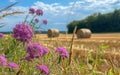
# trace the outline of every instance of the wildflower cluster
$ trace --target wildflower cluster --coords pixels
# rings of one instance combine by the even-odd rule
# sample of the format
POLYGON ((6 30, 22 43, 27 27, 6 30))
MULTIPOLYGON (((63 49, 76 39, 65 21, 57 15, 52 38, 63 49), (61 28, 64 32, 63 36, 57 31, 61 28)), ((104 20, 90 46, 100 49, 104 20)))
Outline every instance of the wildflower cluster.
MULTIPOLYGON (((39 22, 39 19, 34 17, 36 17, 37 14, 37 16, 41 16, 43 15, 43 11, 40 9, 35 10, 34 8, 30 8, 29 10, 29 14, 35 15, 34 16, 30 22, 31 23, 26 22, 26 21, 22 23, 18 24, 17 23, 14 29, 13 27, 13 37, 18 41, 22 42, 26 42, 27 43, 26 50, 27 48, 26 53, 27 51, 28 55, 25 59, 29 61, 32 61, 32 59, 37 58, 37 59, 43 57, 47 52, 48 54, 48 49, 45 47, 41 45, 37 42, 32 44, 31 41, 33 38, 34 34, 33 30, 32 25, 39 22), (33 14, 37 13, 36 14, 36 15, 33 14), (34 23, 33 21, 34 19, 34 23)), ((12 68, 16 69, 18 68, 17 64, 13 63, 14 62, 7 63, 7 60, 3 57, 0 59, 4 59, 0 62, 2 66, 3 65, 6 65, 6 63, 8 67, 12 67, 12 68)), ((45 74, 48 74, 49 72, 49 68, 48 70, 47 66, 43 65, 38 65, 36 66, 38 70, 39 70, 45 74)), ((47 24, 47 20, 43 20, 43 24, 47 24)))
POLYGON ((32 39, 34 34, 32 29, 31 28, 28 24, 20 23, 22 24, 16 24, 16 26, 13 30, 13 35, 15 39, 16 37, 16 40, 23 42, 30 42, 32 39))
POLYGON ((8 62, 4 55, 1 55, 0 58, 0 66, 6 66, 10 68, 17 69, 20 67, 15 63, 13 62, 8 62))
POLYGON ((4 55, 1 55, 0 58, 0 66, 6 66, 7 64, 7 60, 4 55))
MULTIPOLYGON (((35 24, 39 23, 40 19, 39 21, 39 16, 43 16, 43 12, 42 9, 38 9, 30 8, 29 11, 29 13, 26 17, 25 20, 25 22, 29 22, 27 21, 26 21, 28 17, 29 14, 30 14, 34 17, 30 20, 29 24, 34 30, 38 29, 42 26, 40 26, 41 24, 37 25, 35 24)), ((45 18, 43 21, 42 19, 42 24, 45 24, 46 25, 47 24, 47 20, 45 18)))
POLYGON ((47 66, 43 65, 38 65, 36 66, 38 70, 39 70, 45 74, 49 74, 49 70, 47 66))
POLYGON ((3 39, 4 35, 3 33, 0 33, 0 39, 3 39))
POLYGON ((37 24, 39 21, 39 19, 36 18, 35 21, 37 24))
MULTIPOLYGON (((16 25, 13 29, 13 36, 17 41, 14 41, 15 44, 18 40, 19 41, 21 41, 17 43, 23 42, 25 43, 20 43, 24 45, 25 45, 24 48, 25 50, 26 48, 26 54, 29 54, 24 58, 28 61, 25 62, 33 61, 31 62, 34 62, 33 59, 36 60, 34 59, 39 59, 43 57, 43 56, 49 52, 48 49, 37 42, 33 43, 30 41, 33 39, 34 35, 34 31, 32 27, 31 28, 31 24, 33 24, 33 20, 36 22, 34 23, 38 23, 39 21, 39 19, 34 17, 37 15, 37 16, 41 16, 43 15, 43 11, 40 9, 35 10, 34 8, 30 8, 29 10, 29 14, 35 15, 34 16, 30 23, 26 22, 26 21, 22 23, 16 24, 16 25)), ((0 66, 3 66, 14 69, 19 69, 19 67, 16 63, 12 62, 8 62, 7 58, 6 59, 5 55, 2 55, 0 57, 0 66)), ((58 47, 55 52, 56 53, 58 53, 60 57, 67 58, 69 57, 69 55, 66 49, 61 47, 58 47)), ((49 74, 49 68, 45 65, 43 65, 45 63, 43 61, 41 66, 40 64, 39 66, 37 63, 36 67, 40 72, 41 73, 47 75, 49 74)), ((43 20, 43 24, 47 24, 47 20, 43 20)), ((4 35, 1 33, 0 34, 0 38, 3 38, 4 35)), ((10 49, 14 49, 12 44, 11 46, 12 48, 10 49)), ((16 52, 12 52, 11 50, 11 53, 15 53, 16 55, 16 52)), ((18 45, 20 46, 22 45, 18 45)), ((7 56, 7 53, 6 55, 7 56)))
POLYGON ((36 13, 38 16, 42 16, 43 15, 43 11, 41 9, 37 9, 36 12, 36 13))
POLYGON ((30 14, 34 14, 35 13, 35 9, 34 8, 30 8, 29 11, 30 14))
POLYGON ((48 49, 46 47, 42 46, 38 43, 33 43, 35 44, 29 44, 27 47, 27 51, 29 55, 29 56, 25 58, 28 60, 30 60, 34 58, 39 58, 43 56, 44 54, 48 53, 48 49))
POLYGON ((60 56, 64 58, 68 58, 69 56, 69 55, 66 49, 61 47, 58 47, 55 52, 58 53, 59 53, 60 56))

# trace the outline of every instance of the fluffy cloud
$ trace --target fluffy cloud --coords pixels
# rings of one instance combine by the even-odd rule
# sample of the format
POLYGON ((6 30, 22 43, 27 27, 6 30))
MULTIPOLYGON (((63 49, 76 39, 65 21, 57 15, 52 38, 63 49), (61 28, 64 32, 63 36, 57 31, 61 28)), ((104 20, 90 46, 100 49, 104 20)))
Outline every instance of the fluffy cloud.
MULTIPOLYGON (((115 9, 115 6, 117 9, 120 5, 120 1, 118 0, 86 0, 82 1, 70 2, 68 5, 64 6, 59 3, 47 4, 44 3, 39 1, 35 2, 33 6, 31 7, 37 8, 41 8, 46 12, 44 13, 50 14, 54 16, 59 16, 57 15, 64 16, 69 14, 70 15, 75 15, 79 13, 80 14, 78 15, 83 14, 87 12, 91 14, 92 13, 96 12, 100 12, 104 13, 109 12, 115 9)), ((86 13, 85 15, 87 15, 86 13)))
POLYGON ((17 6, 13 7, 10 9, 13 11, 20 11, 27 12, 29 8, 29 7, 17 6))
MULTIPOLYGON (((66 6, 60 5, 60 3, 46 4, 42 2, 38 1, 33 4, 35 5, 31 7, 36 8, 41 8, 42 9, 49 14, 57 15, 62 14, 60 15, 64 15, 68 13, 68 14, 71 14, 70 10, 69 13, 68 11, 70 8, 70 6, 66 6)), ((72 11, 72 13, 73 13, 73 12, 72 11)))
MULTIPOLYGON (((44 27, 46 30, 50 28, 58 28, 60 30, 64 30, 66 29, 66 25, 72 21, 75 20, 79 20, 85 18, 87 16, 96 12, 106 13, 115 10, 113 9, 118 9, 120 6, 120 0, 79 0, 75 2, 69 2, 68 4, 64 5, 61 4, 63 3, 57 3, 47 4, 39 1, 35 2, 32 6, 27 7, 19 6, 13 7, 12 10, 18 10, 26 12, 28 12, 29 7, 32 7, 38 9, 36 8, 40 8, 43 9, 44 13, 44 16, 40 17, 40 19, 47 19, 48 21, 48 25, 44 27)), ((13 24, 16 25, 14 24, 20 21, 22 21, 25 16, 23 15, 16 15, 18 16, 7 17, 9 18, 6 18, 10 20, 6 20, 11 24, 9 25, 13 26, 13 24), (18 19, 15 19, 16 18, 18 19)))
POLYGON ((47 18, 50 22, 51 24, 59 26, 62 25, 61 28, 62 26, 64 27, 70 22, 74 20, 79 20, 85 18, 87 16, 96 12, 106 13, 114 10, 114 9, 119 7, 120 5, 120 4, 119 0, 86 0, 82 1, 79 1, 67 3, 69 4, 67 5, 66 6, 61 4, 62 3, 45 4, 45 3, 39 1, 35 2, 33 6, 31 6, 35 8, 39 8, 43 9, 46 16, 44 17, 48 17, 47 18))

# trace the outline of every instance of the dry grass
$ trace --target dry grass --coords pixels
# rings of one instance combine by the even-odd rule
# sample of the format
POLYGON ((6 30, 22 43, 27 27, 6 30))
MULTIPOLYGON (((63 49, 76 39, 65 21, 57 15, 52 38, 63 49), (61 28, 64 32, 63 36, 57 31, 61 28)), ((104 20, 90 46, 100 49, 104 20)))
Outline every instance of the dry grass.
MULTIPOLYGON (((114 33, 109 34, 92 34, 92 37, 91 38, 77 39, 76 35, 73 43, 73 53, 72 58, 75 59, 84 59, 82 60, 86 63, 87 67, 89 67, 89 63, 88 65, 89 60, 87 60, 88 58, 89 53, 91 52, 92 54, 92 58, 96 59, 97 53, 98 55, 97 51, 102 47, 103 51, 101 53, 101 58, 106 60, 107 61, 109 62, 107 63, 105 63, 105 62, 97 64, 97 69, 98 69, 102 72, 104 73, 106 71, 108 72, 112 66, 115 69, 120 67, 120 53, 119 55, 120 49, 120 33, 114 33), (104 67, 104 71, 103 69, 104 67)), ((56 38, 49 38, 48 39, 47 34, 41 34, 37 35, 38 40, 41 44, 45 46, 51 50, 55 50, 57 46, 58 47, 63 47, 67 48, 67 49, 70 53, 71 38, 72 40, 72 34, 60 34, 60 36, 56 38)), ((117 75, 118 73, 118 69, 114 72, 116 72, 117 75)), ((105 75, 103 74, 97 74, 100 75, 105 75)))
MULTIPOLYGON (((78 49, 82 47, 90 50, 92 49, 93 50, 97 50, 98 49, 100 45, 105 45, 109 47, 105 49, 109 51, 114 51, 119 52, 120 50, 120 33, 116 33, 114 34, 92 34, 92 37, 91 38, 83 39, 77 39, 75 35, 74 46, 74 48, 78 48, 78 49)), ((38 35, 39 40, 37 40, 44 44, 47 44, 50 40, 52 44, 54 42, 57 41, 55 40, 59 41, 60 45, 62 43, 61 47, 62 46, 64 46, 64 44, 68 46, 69 46, 72 38, 72 34, 68 34, 67 36, 64 34, 59 34, 61 35, 57 38, 54 38, 50 39, 52 38, 47 38, 47 35, 45 34, 42 34, 38 35)), ((54 45, 54 44, 51 45, 55 46, 54 45)))

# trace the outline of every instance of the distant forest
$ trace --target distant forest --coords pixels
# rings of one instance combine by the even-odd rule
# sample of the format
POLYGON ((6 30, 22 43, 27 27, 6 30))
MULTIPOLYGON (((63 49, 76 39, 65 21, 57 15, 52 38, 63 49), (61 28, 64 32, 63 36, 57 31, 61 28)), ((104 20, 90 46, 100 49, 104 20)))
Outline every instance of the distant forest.
POLYGON ((120 32, 120 9, 115 9, 114 11, 106 14, 96 13, 93 14, 89 16, 82 20, 78 21, 74 21, 70 23, 67 25, 68 31, 68 33, 72 33, 74 29, 75 26, 77 26, 77 29, 84 28, 88 28, 94 33, 99 33, 114 32, 120 32))

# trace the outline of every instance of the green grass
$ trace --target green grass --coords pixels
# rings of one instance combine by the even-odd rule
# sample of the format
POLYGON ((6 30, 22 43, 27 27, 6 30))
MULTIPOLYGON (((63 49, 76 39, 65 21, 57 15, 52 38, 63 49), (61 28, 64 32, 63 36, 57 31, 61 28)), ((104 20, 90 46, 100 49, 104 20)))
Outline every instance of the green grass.
MULTIPOLYGON (((19 72, 19 75, 41 75, 39 70, 36 69, 36 64, 40 64, 39 65, 43 64, 47 65, 50 71, 49 75, 119 75, 120 73, 120 67, 115 66, 112 62, 111 60, 111 62, 104 59, 103 60, 101 56, 104 51, 106 47, 107 46, 100 46, 96 53, 96 56, 94 57, 92 56, 92 52, 89 51, 85 57, 77 58, 77 57, 73 59, 73 57, 71 57, 71 62, 69 66, 69 59, 61 59, 63 60, 59 63, 58 64, 59 58, 58 60, 59 56, 56 54, 55 53, 55 49, 60 46, 64 47, 62 46, 64 45, 58 42, 59 39, 57 39, 53 42, 52 43, 52 39, 48 42, 47 43, 45 42, 47 45, 45 46, 49 49, 49 53, 47 54, 43 57, 39 59, 34 59, 31 61, 27 61, 23 59, 28 55, 26 51, 26 44, 17 41, 11 36, 13 35, 7 35, 9 36, 5 36, 3 40, 0 40, 0 54, 2 55, 4 53, 9 62, 14 62, 18 64, 20 69, 16 70, 5 67, 0 66, 0 75, 17 75, 19 72), (53 47, 48 46, 50 45, 53 45, 53 47), (103 65, 105 66, 102 66, 103 65)), ((32 40, 32 43, 37 42, 38 38, 37 37, 32 40)), ((70 51, 70 49, 67 44, 66 46, 69 53, 70 51)), ((40 41, 41 45, 45 45, 40 41)))

